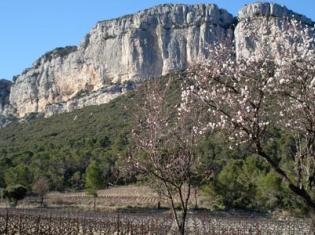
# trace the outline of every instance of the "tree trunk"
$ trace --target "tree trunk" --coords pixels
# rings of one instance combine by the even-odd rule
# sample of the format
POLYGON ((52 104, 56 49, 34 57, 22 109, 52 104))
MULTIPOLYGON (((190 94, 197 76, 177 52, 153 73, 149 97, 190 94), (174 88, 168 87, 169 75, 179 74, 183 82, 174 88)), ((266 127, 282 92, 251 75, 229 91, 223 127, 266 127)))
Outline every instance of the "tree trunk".
POLYGON ((172 210, 173 216, 175 220, 176 224, 177 227, 179 232, 181 233, 182 228, 181 227, 181 221, 179 220, 177 212, 174 204, 173 199, 171 201, 172 206, 172 210))
POLYGON ((182 222, 179 228, 180 235, 185 235, 185 224, 182 222))
POLYGON ((185 229, 187 214, 187 210, 185 207, 183 210, 181 225, 180 228, 180 234, 183 235, 185 234, 185 229))
POLYGON ((159 200, 157 204, 157 209, 161 209, 161 202, 159 200))
POLYGON ((42 208, 44 205, 44 196, 42 194, 40 204, 42 208))

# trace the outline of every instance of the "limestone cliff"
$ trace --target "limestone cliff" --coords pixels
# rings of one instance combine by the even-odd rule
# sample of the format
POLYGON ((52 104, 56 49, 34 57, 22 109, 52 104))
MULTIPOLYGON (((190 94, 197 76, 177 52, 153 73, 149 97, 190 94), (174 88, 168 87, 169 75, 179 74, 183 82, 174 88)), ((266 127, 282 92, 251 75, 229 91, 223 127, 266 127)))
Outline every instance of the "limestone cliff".
MULTIPOLYGON (((237 57, 243 57, 260 56, 262 51, 269 53, 278 58, 282 52, 290 48, 297 47, 297 42, 303 44, 307 35, 314 39, 314 23, 309 19, 276 4, 262 3, 257 3, 248 5, 241 9, 237 18, 225 11, 212 4, 187 5, 173 4, 162 5, 117 19, 98 22, 78 46, 59 48, 47 53, 34 62, 33 66, 15 78, 8 96, 8 89, 2 87, 0 83, 0 115, 11 113, 18 117, 23 117, 29 113, 38 112, 42 113, 46 116, 50 116, 56 113, 66 112, 89 105, 96 105, 105 103, 139 84, 140 80, 156 77, 187 68, 190 64, 212 57, 208 50, 209 46, 224 41, 232 41, 228 47, 235 47, 237 57), (294 20, 300 23, 293 31, 289 26, 294 20), (231 43, 234 38, 235 45, 231 43)), ((314 52, 314 41, 308 44, 310 51, 314 52)))
POLYGON ((72 47, 60 48, 46 54, 36 61, 33 66, 17 77, 11 90, 10 103, 15 108, 17 117, 21 117, 31 112, 44 112, 48 109, 50 114, 54 112, 70 111, 74 108, 94 104, 92 100, 96 100, 95 104, 104 103, 117 96, 120 91, 107 93, 105 89, 110 90, 113 85, 122 84, 127 81, 135 81, 163 75, 175 70, 180 70, 185 68, 194 61, 208 57, 207 45, 218 42, 227 37, 233 37, 232 23, 234 19, 232 15, 214 5, 163 5, 128 16, 113 20, 99 22, 87 35, 78 47, 72 47), (87 98, 73 101, 78 93, 85 93, 102 94, 96 99, 87 98))
POLYGON ((287 9, 286 7, 275 4, 265 3, 253 3, 255 4, 250 4, 241 9, 238 15, 238 23, 235 29, 235 41, 236 53, 239 58, 259 57, 267 55, 270 55, 276 59, 281 58, 286 55, 295 55, 295 56, 307 53, 313 56, 315 55, 315 39, 314 22, 304 16, 287 9))

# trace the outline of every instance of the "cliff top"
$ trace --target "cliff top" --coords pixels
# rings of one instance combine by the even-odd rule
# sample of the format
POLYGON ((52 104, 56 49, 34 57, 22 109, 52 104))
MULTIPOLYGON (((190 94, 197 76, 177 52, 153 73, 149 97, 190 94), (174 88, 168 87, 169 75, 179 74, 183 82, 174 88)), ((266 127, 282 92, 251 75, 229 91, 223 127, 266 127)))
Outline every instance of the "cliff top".
POLYGON ((314 25, 315 23, 309 18, 305 16, 288 9, 287 7, 278 4, 265 2, 266 3, 258 2, 257 3, 253 3, 245 5, 239 12, 238 15, 238 19, 241 20, 249 18, 257 17, 258 16, 275 17, 284 18, 295 19, 305 24, 310 25, 314 25))
POLYGON ((131 20, 132 22, 136 18, 141 18, 153 16, 168 16, 168 14, 174 12, 177 17, 173 17, 172 21, 183 20, 184 17, 188 18, 187 14, 190 12, 198 13, 198 15, 205 17, 207 21, 212 21, 221 25, 224 24, 230 24, 233 20, 233 15, 228 12, 227 10, 221 9, 215 4, 162 4, 154 7, 139 11, 137 13, 133 14, 126 15, 121 17, 97 22, 97 24, 111 24, 112 22, 127 21, 131 20))

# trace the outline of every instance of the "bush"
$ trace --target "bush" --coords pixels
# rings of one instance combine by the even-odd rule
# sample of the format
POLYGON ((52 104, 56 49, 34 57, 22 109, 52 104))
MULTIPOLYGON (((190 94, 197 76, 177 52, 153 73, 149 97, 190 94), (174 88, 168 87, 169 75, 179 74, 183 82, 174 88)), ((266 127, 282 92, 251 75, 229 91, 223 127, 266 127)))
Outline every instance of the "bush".
POLYGON ((16 207, 18 202, 19 201, 25 198, 27 191, 26 187, 25 187, 22 185, 15 185, 11 186, 8 186, 4 191, 4 197, 8 199, 11 207, 16 207))

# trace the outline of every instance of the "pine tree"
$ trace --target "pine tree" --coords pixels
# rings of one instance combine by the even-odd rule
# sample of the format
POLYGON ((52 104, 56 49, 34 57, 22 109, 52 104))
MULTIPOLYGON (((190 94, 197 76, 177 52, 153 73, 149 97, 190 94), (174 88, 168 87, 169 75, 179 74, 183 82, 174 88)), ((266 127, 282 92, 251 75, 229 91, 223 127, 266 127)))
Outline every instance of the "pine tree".
POLYGON ((96 199, 98 195, 97 192, 98 188, 99 189, 103 186, 102 173, 101 169, 98 166, 96 162, 97 161, 91 161, 89 165, 86 170, 85 179, 85 189, 86 193, 93 196, 94 200, 93 207, 95 211, 96 207, 96 199))

